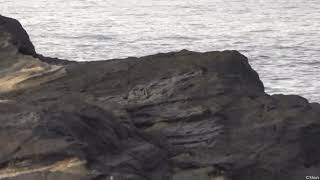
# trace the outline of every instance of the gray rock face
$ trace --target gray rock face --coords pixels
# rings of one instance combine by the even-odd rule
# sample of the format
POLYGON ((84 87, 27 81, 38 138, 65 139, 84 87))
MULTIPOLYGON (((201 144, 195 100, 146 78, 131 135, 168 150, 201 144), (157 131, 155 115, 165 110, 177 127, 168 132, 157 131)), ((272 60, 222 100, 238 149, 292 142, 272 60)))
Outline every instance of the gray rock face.
MULTIPOLYGON (((95 62, 69 63, 44 62, 36 56, 28 56, 19 51, 15 54, 0 55, 0 146, 0 179, 17 180, 70 180, 74 179, 119 180, 270 180, 284 179, 299 180, 311 175, 317 176, 320 171, 320 104, 310 103, 302 97, 291 95, 269 95, 264 92, 264 87, 257 74, 250 66, 246 57, 235 51, 229 51, 200 53, 183 50, 182 51, 136 58, 95 62)), ((19 33, 24 34, 23 29, 21 32, 13 31, 11 36, 20 37, 19 33)), ((0 44, 5 42, 1 36, 0 44)), ((26 46, 22 44, 15 47, 26 46)))
POLYGON ((34 55, 36 54, 35 49, 29 38, 28 34, 26 32, 18 21, 14 19, 6 17, 0 15, 0 52, 3 51, 10 51, 10 46, 15 47, 18 52, 23 54, 30 55, 34 55))

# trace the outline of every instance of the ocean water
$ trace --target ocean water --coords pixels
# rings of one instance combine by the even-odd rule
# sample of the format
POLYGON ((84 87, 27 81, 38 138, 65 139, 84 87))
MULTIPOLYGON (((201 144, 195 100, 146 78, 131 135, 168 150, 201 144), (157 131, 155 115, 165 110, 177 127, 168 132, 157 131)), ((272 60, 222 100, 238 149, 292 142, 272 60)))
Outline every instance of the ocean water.
POLYGON ((195 51, 206 51, 232 49, 239 51, 248 57, 251 65, 258 72, 266 87, 267 92, 273 94, 278 93, 302 95, 312 101, 320 102, 320 5, 319 0, 186 0, 0 0, 0 13, 3 15, 18 18, 30 35, 36 47, 37 52, 49 56, 81 61, 91 61, 147 55, 156 53, 187 49, 195 51))

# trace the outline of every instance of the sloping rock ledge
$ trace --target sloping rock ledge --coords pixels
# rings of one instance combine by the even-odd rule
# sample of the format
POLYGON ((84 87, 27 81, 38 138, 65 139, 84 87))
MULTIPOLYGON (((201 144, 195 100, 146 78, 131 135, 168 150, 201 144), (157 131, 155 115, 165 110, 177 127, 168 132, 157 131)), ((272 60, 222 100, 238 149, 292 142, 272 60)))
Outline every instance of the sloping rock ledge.
POLYGON ((257 74, 250 66, 246 57, 236 51, 228 51, 199 53, 186 50, 137 58, 132 58, 95 62, 70 62, 42 56, 37 54, 27 34, 18 21, 0 15, 0 162, 0 179, 16 180, 161 180, 301 180, 308 176, 320 176, 320 105, 294 95, 269 95, 264 92, 264 87, 257 74))

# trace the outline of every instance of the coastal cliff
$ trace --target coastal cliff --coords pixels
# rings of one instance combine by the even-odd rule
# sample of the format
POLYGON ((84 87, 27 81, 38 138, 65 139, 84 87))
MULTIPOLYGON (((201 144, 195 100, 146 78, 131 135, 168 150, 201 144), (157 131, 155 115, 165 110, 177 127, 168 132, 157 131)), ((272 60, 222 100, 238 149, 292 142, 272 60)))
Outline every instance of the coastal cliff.
POLYGON ((15 180, 168 180, 273 180, 281 179, 300 180, 308 176, 319 176, 320 168, 320 104, 310 103, 302 97, 294 95, 269 95, 264 92, 264 87, 257 74, 250 66, 246 57, 236 51, 218 51, 201 53, 184 50, 177 52, 159 54, 138 58, 117 59, 97 62, 70 62, 38 55, 27 34, 18 21, 10 18, 0 16, 0 175, 0 179, 15 180))

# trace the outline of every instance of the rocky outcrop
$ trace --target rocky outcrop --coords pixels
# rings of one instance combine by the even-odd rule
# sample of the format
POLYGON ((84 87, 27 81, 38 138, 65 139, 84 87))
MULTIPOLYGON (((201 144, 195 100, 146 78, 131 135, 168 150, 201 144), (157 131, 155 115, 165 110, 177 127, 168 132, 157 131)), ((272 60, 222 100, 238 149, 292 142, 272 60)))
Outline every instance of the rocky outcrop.
POLYGON ((12 51, 17 51, 22 54, 29 55, 34 55, 36 54, 35 49, 29 38, 28 34, 26 32, 18 21, 14 19, 6 17, 0 15, 0 52, 4 51, 7 52, 14 50, 12 51))
POLYGON ((0 17, 0 84, 0 93, 8 92, 12 90, 17 90, 23 87, 24 88, 33 87, 45 82, 51 81, 62 76, 64 73, 64 67, 58 64, 54 65, 52 64, 48 64, 43 61, 51 58, 46 58, 36 53, 33 45, 30 40, 28 35, 17 20, 1 16, 0 17))
MULTIPOLYGON (((62 63, 57 59, 53 62, 45 62, 39 56, 26 54, 20 50, 13 52, 2 48, 3 52, 0 56, 0 114, 0 179, 16 180, 20 179, 27 180, 113 179, 148 180, 269 180, 284 179, 299 180, 311 175, 317 176, 320 171, 320 104, 310 103, 302 97, 291 95, 269 95, 264 92, 264 87, 257 74, 250 66, 246 57, 235 51, 230 51, 199 53, 185 50, 139 58, 131 58, 96 62, 62 63)), ((1 44, 6 44, 8 37, 21 37, 17 34, 24 34, 21 43, 27 37, 22 30, 0 34, 1 44)), ((29 46, 30 42, 14 44, 10 47, 29 46)))

